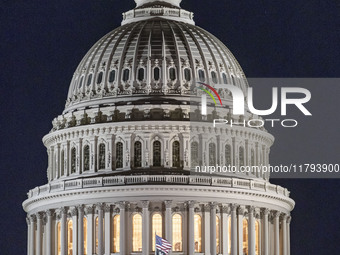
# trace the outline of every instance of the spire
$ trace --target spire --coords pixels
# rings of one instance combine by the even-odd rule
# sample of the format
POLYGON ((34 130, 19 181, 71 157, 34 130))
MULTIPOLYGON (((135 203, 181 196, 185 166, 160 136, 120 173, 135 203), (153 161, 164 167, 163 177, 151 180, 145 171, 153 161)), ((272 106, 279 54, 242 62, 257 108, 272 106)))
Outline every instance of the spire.
POLYGON ((143 5, 155 2, 163 3, 162 2, 170 4, 176 7, 180 8, 180 4, 182 0, 135 0, 135 1, 137 5, 137 7, 143 6, 143 5))

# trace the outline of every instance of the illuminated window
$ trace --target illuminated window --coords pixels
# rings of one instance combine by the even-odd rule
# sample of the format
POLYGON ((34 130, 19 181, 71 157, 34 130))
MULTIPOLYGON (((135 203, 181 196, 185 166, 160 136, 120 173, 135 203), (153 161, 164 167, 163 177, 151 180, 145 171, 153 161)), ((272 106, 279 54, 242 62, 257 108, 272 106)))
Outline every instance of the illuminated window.
POLYGON ((159 81, 160 79, 160 68, 159 67, 155 67, 154 70, 154 79, 155 81, 159 81))
POLYGON ((191 145, 191 167, 195 167, 199 165, 198 158, 199 160, 198 144, 197 142, 192 142, 191 145))
POLYGON ((61 156, 60 165, 61 171, 60 175, 63 176, 64 174, 64 163, 65 159, 64 150, 61 151, 61 156))
POLYGON ((172 151, 172 159, 173 167, 180 167, 180 143, 178 141, 174 141, 176 142, 173 142, 172 151))
POLYGON ((97 255, 98 253, 98 238, 99 240, 98 235, 99 231, 98 230, 99 226, 98 217, 96 217, 95 220, 95 250, 97 255))
POLYGON ((89 145, 85 145, 84 150, 84 171, 88 171, 89 169, 90 152, 90 150, 89 145))
POLYGON ((227 77, 225 73, 223 73, 222 76, 224 84, 228 84, 228 82, 227 77))
POLYGON ((182 251, 182 216, 179 214, 174 214, 172 218, 172 231, 173 231, 172 235, 173 247, 173 251, 182 251))
POLYGON ((123 143, 119 142, 116 145, 116 168, 123 168, 123 143))
POLYGON ((155 141, 154 143, 153 141, 153 166, 161 166, 161 143, 159 141, 155 141))
POLYGON ((132 240, 133 252, 137 252, 142 251, 142 216, 139 214, 135 214, 133 217, 132 221, 133 225, 133 234, 132 240))
POLYGON ((134 166, 137 167, 141 167, 142 165, 142 146, 141 142, 137 141, 136 143, 135 141, 134 150, 134 166))
POLYGON ((75 173, 76 171, 76 148, 73 147, 71 150, 71 174, 75 173))
POLYGON ((255 255, 259 255, 260 239, 260 233, 259 222, 257 219, 255 222, 255 255))
POLYGON ((218 216, 216 216, 216 251, 218 255, 220 252, 220 240, 221 242, 220 235, 220 229, 221 225, 220 224, 220 220, 218 216))
POLYGON ((129 80, 130 73, 130 70, 128 69, 124 69, 123 71, 123 75, 122 79, 125 83, 126 82, 129 80))
POLYGON ((205 82, 205 75, 204 71, 200 69, 201 70, 198 70, 199 81, 201 82, 205 82))
POLYGON ((228 220, 228 254, 231 254, 231 217, 229 217, 228 220))
POLYGON ((106 154, 105 145, 106 144, 102 143, 99 146, 99 155, 98 157, 99 169, 105 169, 105 152, 106 154))
POLYGON ((228 143, 226 146, 225 144, 225 165, 227 166, 231 165, 231 147, 228 143))
POLYGON ((171 81, 177 80, 176 79, 176 69, 172 67, 172 68, 169 69, 169 76, 171 81))
POLYGON ((216 85, 217 81, 217 76, 215 71, 212 71, 211 74, 212 79, 213 83, 215 83, 216 85))
POLYGON ((83 219, 83 225, 84 241, 84 255, 87 255, 87 219, 85 216, 83 219))
POLYGON ((244 166, 245 165, 244 156, 244 149, 245 148, 241 147, 239 149, 239 158, 240 166, 244 166))
POLYGON ((115 81, 116 71, 115 70, 111 70, 109 74, 109 82, 112 83, 115 81))
POLYGON ((189 68, 185 68, 184 71, 184 76, 186 81, 191 81, 191 72, 189 68))
POLYGON ((194 236, 195 248, 195 252, 202 252, 202 219, 200 215, 196 214, 195 213, 194 220, 194 236))
POLYGON ((58 222, 57 227, 57 254, 60 255, 61 255, 61 224, 62 223, 58 222))
POLYGON ((89 86, 91 84, 92 80, 92 78, 93 74, 91 74, 93 73, 89 74, 87 82, 87 86, 89 86))
POLYGON ((139 68, 138 71, 137 79, 140 81, 143 81, 144 79, 144 75, 145 77, 144 72, 144 68, 139 68))
POLYGON ((216 166, 216 145, 214 143, 210 143, 209 146, 209 166, 216 166))
POLYGON ((248 255, 248 222, 245 218, 243 221, 243 255, 248 255))
POLYGON ((78 85, 79 88, 81 88, 83 84, 84 76, 82 76, 78 85))
POLYGON ((155 234, 161 237, 162 237, 162 216, 158 213, 157 213, 153 215, 152 220, 152 251, 155 251, 155 234))
POLYGON ((69 255, 73 255, 73 225, 72 220, 69 220, 67 226, 67 254, 69 255))
POLYGON ((120 251, 120 215, 115 215, 113 218, 113 227, 112 229, 113 233, 112 238, 113 236, 113 247, 112 245, 113 251, 111 252, 115 253, 119 253, 120 251))
POLYGON ((103 72, 100 72, 98 75, 97 80, 97 84, 100 84, 102 82, 103 78, 103 72))

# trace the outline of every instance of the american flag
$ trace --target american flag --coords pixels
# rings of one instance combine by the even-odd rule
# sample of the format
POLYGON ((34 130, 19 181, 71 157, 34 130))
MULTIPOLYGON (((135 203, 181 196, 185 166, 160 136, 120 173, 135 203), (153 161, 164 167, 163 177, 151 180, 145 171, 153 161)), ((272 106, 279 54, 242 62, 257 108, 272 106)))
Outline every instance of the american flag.
POLYGON ((168 241, 162 238, 157 235, 156 236, 156 246, 155 244, 156 250, 156 255, 165 255, 169 254, 170 250, 171 250, 172 246, 168 241))

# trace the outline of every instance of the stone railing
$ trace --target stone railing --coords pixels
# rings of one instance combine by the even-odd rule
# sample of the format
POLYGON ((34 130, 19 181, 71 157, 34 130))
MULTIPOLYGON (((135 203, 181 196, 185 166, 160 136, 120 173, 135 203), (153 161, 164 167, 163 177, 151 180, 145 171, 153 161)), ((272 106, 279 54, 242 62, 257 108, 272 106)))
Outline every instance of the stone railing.
POLYGON ((271 184, 265 181, 251 180, 236 178, 215 177, 207 176, 184 176, 176 175, 178 176, 170 175, 146 175, 144 176, 115 176, 105 177, 83 178, 74 180, 62 181, 47 184, 33 189, 28 192, 28 198, 51 193, 63 191, 81 189, 99 187, 148 184, 177 184, 211 186, 222 187, 226 187, 259 191, 281 195, 288 197, 290 192, 286 189, 280 186, 271 184))

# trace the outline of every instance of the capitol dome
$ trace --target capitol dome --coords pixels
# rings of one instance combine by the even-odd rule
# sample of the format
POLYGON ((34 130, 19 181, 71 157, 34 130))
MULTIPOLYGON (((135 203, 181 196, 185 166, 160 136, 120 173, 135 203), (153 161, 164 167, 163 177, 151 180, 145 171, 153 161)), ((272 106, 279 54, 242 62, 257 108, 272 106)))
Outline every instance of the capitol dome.
POLYGON ((238 123, 259 117, 252 114, 246 107, 244 115, 233 115, 232 93, 224 85, 238 88, 246 94, 248 86, 244 73, 233 55, 222 42, 205 30, 195 25, 192 13, 181 8, 179 0, 135 0, 137 7, 123 14, 122 26, 105 35, 88 52, 77 67, 70 85, 64 111, 52 121, 52 130, 43 139, 48 155, 47 184, 30 190, 23 206, 27 213, 28 235, 28 255, 85 255, 138 254, 149 255, 155 251, 155 233, 172 243, 172 254, 185 255, 201 254, 262 255, 289 255, 289 239, 290 213, 295 205, 286 188, 269 183, 269 173, 259 166, 269 166, 269 152, 275 138, 262 127, 235 125, 214 127, 211 122, 215 119, 224 119, 238 123), (238 171, 214 173, 196 170, 218 168, 218 166, 234 167, 238 171), (205 93, 211 95, 204 106, 205 93), (213 93, 219 97, 219 104, 215 101, 213 93), (252 171, 239 171, 246 168, 252 171))

